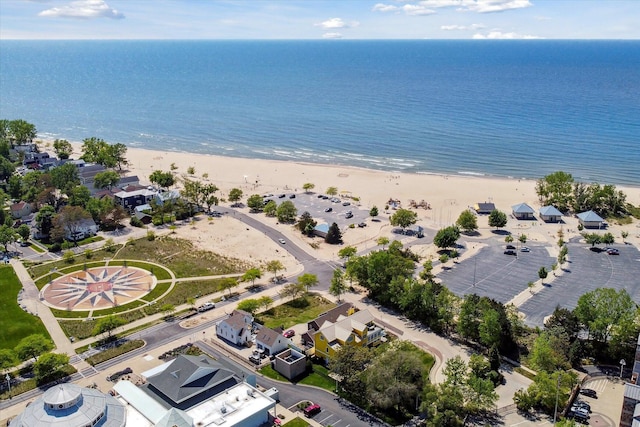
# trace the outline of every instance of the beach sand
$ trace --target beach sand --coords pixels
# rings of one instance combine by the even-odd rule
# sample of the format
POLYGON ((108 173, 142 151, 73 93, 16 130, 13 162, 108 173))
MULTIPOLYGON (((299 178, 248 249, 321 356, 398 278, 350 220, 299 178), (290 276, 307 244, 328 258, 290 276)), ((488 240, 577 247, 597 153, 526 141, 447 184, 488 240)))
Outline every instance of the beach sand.
MULTIPOLYGON (((302 188, 305 183, 315 184, 314 193, 323 193, 330 187, 337 187, 340 196, 346 199, 355 197, 354 208, 367 210, 376 205, 380 213, 380 222, 368 221, 368 227, 343 230, 345 244, 357 246, 359 250, 373 247, 378 236, 387 236, 392 240, 399 236, 392 233, 384 208, 390 198, 398 200, 408 209, 410 200, 425 201, 432 209, 413 209, 418 215, 418 223, 427 229, 429 234, 454 223, 462 211, 479 202, 493 202, 497 208, 509 215, 513 205, 525 202, 538 211, 540 205, 535 190, 535 180, 435 174, 421 174, 379 171, 352 167, 314 164, 285 161, 250 159, 198 154, 129 148, 127 154, 129 165, 127 175, 137 175, 143 185, 149 184, 149 175, 155 170, 170 171, 173 165, 176 176, 213 183, 221 189, 216 195, 225 200, 231 188, 241 188, 244 194, 243 201, 252 194, 303 192, 302 188), (189 167, 194 168, 194 174, 188 174, 189 167)), ((178 234, 191 240, 202 248, 225 253, 260 264, 271 259, 278 258, 291 270, 295 261, 284 251, 278 251, 278 244, 264 237, 258 244, 246 245, 261 238, 230 217, 211 221, 200 221, 192 227, 180 227, 178 234)), ((289 239, 293 240, 319 259, 336 259, 339 247, 321 243, 317 250, 309 246, 310 241, 292 227, 280 224, 273 218, 255 214, 256 219, 278 228, 289 239)), ((559 225, 528 221, 518 221, 510 218, 506 229, 516 234, 525 233, 530 239, 556 242, 559 225)), ((629 231, 628 243, 640 243, 640 229, 635 222, 624 227, 613 225, 609 228, 619 242, 622 229, 629 231)), ((616 187, 627 194, 627 202, 640 205, 640 188, 616 187)), ((487 222, 487 216, 479 216, 479 237, 495 237, 487 222)), ((413 249, 422 257, 437 257, 436 250, 432 245, 418 245, 413 249)), ((569 218, 563 228, 565 239, 577 234, 577 219, 569 218)), ((81 154, 80 144, 74 144, 76 158, 81 154)))

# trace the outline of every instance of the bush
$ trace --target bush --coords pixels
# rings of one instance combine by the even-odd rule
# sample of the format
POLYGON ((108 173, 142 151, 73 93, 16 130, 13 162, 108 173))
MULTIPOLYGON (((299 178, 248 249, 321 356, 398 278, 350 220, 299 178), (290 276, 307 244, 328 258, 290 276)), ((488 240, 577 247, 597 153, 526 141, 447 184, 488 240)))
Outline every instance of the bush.
POLYGON ((53 243, 49 248, 49 251, 52 252, 60 252, 62 248, 60 243, 56 242, 57 243, 53 243))
POLYGON ((68 241, 64 241, 63 243, 62 241, 61 248, 62 250, 66 250, 70 249, 73 245, 69 242, 68 241))
POLYGON ((150 241, 154 241, 156 236, 154 232, 150 230, 150 231, 147 232, 147 240, 150 241))
POLYGON ((136 216, 132 216, 130 220, 130 225, 136 227, 140 228, 144 227, 144 225, 142 221, 138 218, 136 216))

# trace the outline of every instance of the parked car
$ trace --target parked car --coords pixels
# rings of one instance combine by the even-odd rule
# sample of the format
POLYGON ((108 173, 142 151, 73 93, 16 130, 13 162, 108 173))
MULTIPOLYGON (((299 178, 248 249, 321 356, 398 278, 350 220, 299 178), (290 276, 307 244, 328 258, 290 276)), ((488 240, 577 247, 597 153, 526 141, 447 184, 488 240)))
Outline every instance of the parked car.
POLYGON ((521 252, 530 252, 530 248, 525 246, 524 245, 521 249, 520 248, 521 252))
POLYGON ((612 255, 619 255, 619 250, 614 248, 610 248, 608 249, 607 250, 607 254, 612 255))
POLYGON ((330 198, 328 196, 324 195, 322 197, 323 200, 327 200, 330 198))
POLYGON ((296 195, 294 194, 292 194, 288 197, 291 199, 297 198, 296 197, 296 195))
POLYGON ((327 208, 323 211, 328 212, 332 212, 333 209, 330 207, 328 208, 327 208))
POLYGON ((309 418, 318 413, 322 411, 320 405, 312 403, 303 410, 305 417, 309 418))
POLYGON ((367 226, 368 225, 364 222, 362 222, 358 224, 358 227, 363 228, 367 226))
POLYGON ((573 404, 573 406, 580 408, 584 408, 585 409, 589 412, 591 412, 591 408, 589 404, 588 403, 584 401, 576 400, 573 404))
POLYGON ((212 309, 215 308, 215 304, 211 302, 205 302, 204 304, 197 308, 198 312, 204 312, 212 309))
POLYGON ((509 249, 504 251, 504 254, 509 255, 516 255, 516 251, 514 250, 509 249))
POLYGON ((277 197, 280 198, 284 198, 287 196, 285 194, 281 194, 277 197))
POLYGON ((507 246, 506 244, 506 249, 508 249, 515 250, 516 248, 515 246, 508 244, 507 246))
POLYGON ((317 198, 322 199, 324 196, 321 194, 320 193, 317 197, 317 198))
POLYGON ((593 398, 597 398, 597 394, 595 390, 587 388, 583 388, 581 389, 580 389, 579 393, 585 396, 593 398))
POLYGON ((259 355, 253 354, 249 356, 249 361, 250 361, 255 364, 258 365, 261 363, 261 359, 259 355))
POLYGON ((351 203, 347 201, 346 201, 341 204, 344 206, 349 206, 351 203))
POLYGON ((293 338, 291 337, 295 336, 295 331, 291 329, 284 332, 283 335, 286 338, 293 338))
POLYGON ((347 218, 348 219, 353 217, 353 214, 349 212, 345 214, 345 218, 347 218))

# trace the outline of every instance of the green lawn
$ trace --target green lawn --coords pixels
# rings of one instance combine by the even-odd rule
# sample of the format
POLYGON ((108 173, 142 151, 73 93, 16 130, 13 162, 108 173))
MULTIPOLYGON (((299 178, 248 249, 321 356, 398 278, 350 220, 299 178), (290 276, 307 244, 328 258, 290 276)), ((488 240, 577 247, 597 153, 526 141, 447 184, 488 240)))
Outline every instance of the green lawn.
POLYGON ((0 335, 0 348, 5 349, 14 349, 21 339, 32 334, 41 334, 50 339, 50 337, 43 323, 38 317, 28 314, 20 308, 17 302, 17 297, 22 286, 11 266, 2 266, 0 269, 0 302, 0 335))
POLYGON ((317 364, 313 364, 313 372, 305 377, 299 381, 299 384, 310 385, 322 388, 326 390, 331 392, 335 392, 336 388, 336 380, 328 376, 329 372, 327 368, 321 365, 317 364))
POLYGON ((311 426, 308 422, 303 419, 299 417, 297 417, 283 424, 283 426, 292 427, 302 427, 311 426))
POLYGON ((297 324, 306 323, 316 318, 322 313, 334 308, 337 305, 319 296, 309 295, 309 296, 284 303, 257 315, 258 320, 264 323, 264 325, 270 328, 275 328, 281 326, 285 329, 297 324))

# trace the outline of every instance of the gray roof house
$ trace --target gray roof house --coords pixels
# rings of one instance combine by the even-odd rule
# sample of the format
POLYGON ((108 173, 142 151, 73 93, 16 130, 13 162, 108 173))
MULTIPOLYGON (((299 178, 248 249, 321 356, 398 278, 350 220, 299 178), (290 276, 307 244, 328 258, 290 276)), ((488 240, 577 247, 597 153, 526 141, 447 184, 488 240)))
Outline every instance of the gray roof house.
POLYGON ((275 355, 288 348, 289 344, 291 344, 291 340, 285 337, 279 332, 265 326, 262 326, 256 334, 256 345, 258 349, 264 350, 267 355, 275 355))
POLYGON ((253 317, 251 314, 241 310, 234 310, 230 316, 216 324, 216 333, 219 337, 237 345, 247 345, 251 340, 251 332, 253 321, 253 317))
POLYGON ((489 214, 494 210, 496 209, 495 204, 491 202, 486 202, 482 203, 476 203, 474 206, 474 210, 479 214, 489 214))
POLYGON ((550 205, 539 208, 539 213, 541 220, 545 222, 562 222, 562 213, 558 209, 551 205, 550 205))
POLYGON ((314 341, 314 333, 319 330, 325 322, 335 323, 340 317, 345 317, 354 313, 359 310, 351 303, 343 303, 338 306, 328 311, 321 314, 315 319, 309 322, 307 326, 308 331, 300 336, 304 345, 313 345, 314 341))
POLYGON ((604 224, 604 219, 595 212, 591 210, 577 214, 579 222, 583 227, 588 228, 601 228, 604 224))
POLYGON ((524 219, 525 220, 535 219, 534 214, 534 209, 529 206, 529 205, 525 203, 521 203, 516 205, 512 206, 512 213, 515 218, 520 220, 524 219))

